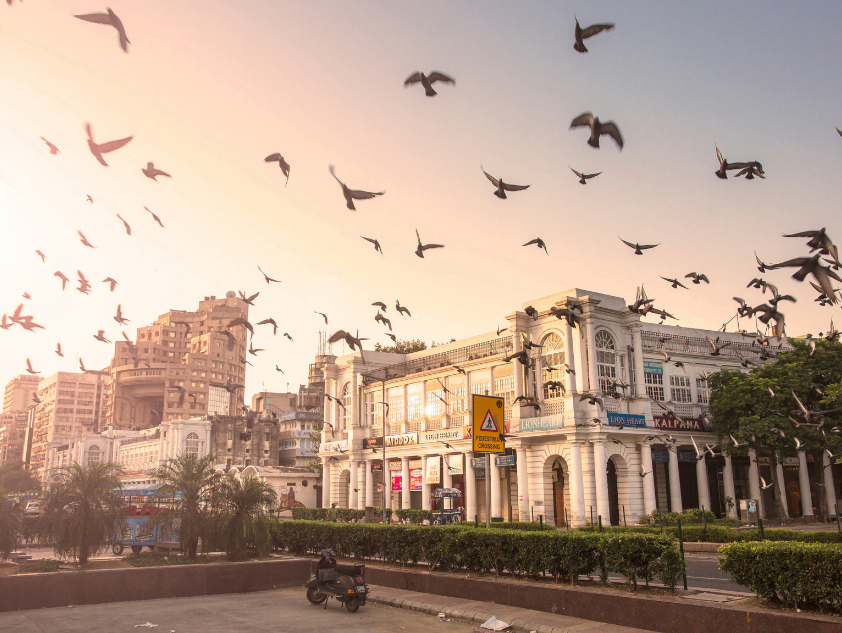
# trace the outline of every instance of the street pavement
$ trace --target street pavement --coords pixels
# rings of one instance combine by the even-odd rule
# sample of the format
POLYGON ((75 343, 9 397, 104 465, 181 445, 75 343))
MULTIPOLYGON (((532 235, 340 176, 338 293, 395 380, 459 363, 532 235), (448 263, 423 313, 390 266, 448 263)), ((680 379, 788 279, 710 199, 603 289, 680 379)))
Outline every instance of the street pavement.
MULTIPOLYGON (((14 631, 18 633, 67 633, 80 632, 93 633, 136 632, 147 628, 158 633, 235 633, 243 631, 341 631, 350 633, 374 631, 396 633, 468 633, 480 631, 478 623, 443 619, 417 611, 369 603, 353 615, 334 600, 329 600, 326 608, 308 603, 303 588, 291 588, 279 591, 118 603, 26 611, 0 614, 0 631, 14 631)), ((587 631, 591 633, 637 633, 641 630, 593 622, 558 615, 501 607, 492 603, 461 602, 472 605, 472 613, 485 611, 510 617, 516 614, 524 622, 535 622, 558 631, 574 626, 576 631, 587 631)), ((412 594, 432 605, 450 599, 455 605, 459 600, 424 594, 412 594)), ((372 586, 372 594, 380 589, 372 586)))

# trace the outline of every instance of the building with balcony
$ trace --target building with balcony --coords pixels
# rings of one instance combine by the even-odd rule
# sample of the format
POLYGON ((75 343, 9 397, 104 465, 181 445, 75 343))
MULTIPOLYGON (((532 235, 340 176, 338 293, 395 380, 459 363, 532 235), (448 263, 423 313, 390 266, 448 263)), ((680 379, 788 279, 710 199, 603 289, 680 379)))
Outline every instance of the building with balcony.
POLYGON ((0 465, 11 462, 19 462, 24 461, 23 454, 25 434, 26 430, 28 415, 28 411, 16 411, 18 412, 0 414, 0 465))
MULTIPOLYGON (((763 516, 774 513, 773 490, 760 491, 760 476, 770 481, 769 461, 762 456, 696 458, 693 441, 700 446, 716 443, 706 416, 710 390, 705 377, 710 371, 744 371, 738 354, 756 363, 764 363, 763 348, 744 335, 646 323, 620 298, 577 288, 528 302, 507 316, 509 330, 488 333, 404 356, 365 350, 365 361, 357 352, 324 363, 325 391, 344 405, 325 399, 325 423, 319 455, 323 466, 323 505, 362 508, 366 505, 429 509, 432 490, 440 486, 461 488, 466 518, 486 517, 485 485, 491 485, 491 516, 495 519, 530 520, 539 516, 554 525, 619 524, 625 516, 630 523, 654 510, 673 511, 703 506, 721 516, 732 515, 742 498, 760 499, 763 516), (494 457, 489 465, 471 450, 472 394, 497 396, 505 413, 506 455, 494 457), (573 309, 580 322, 572 327, 551 309, 573 309), (705 336, 730 344, 714 357, 705 336), (504 362, 505 356, 525 351, 524 361, 504 362), (592 403, 585 395, 602 399, 592 403)), ((810 463, 803 452, 782 465, 788 490, 796 490, 783 504, 790 516, 812 517, 816 494, 826 494, 832 513, 840 483, 840 466, 810 463), (819 468, 824 472, 824 489, 811 491, 807 475, 819 468)))
POLYGON ((321 437, 320 432, 322 415, 315 411, 298 411, 281 415, 278 419, 280 428, 279 441, 278 465, 284 467, 292 467, 309 468, 313 463, 318 461, 318 443, 321 437))
POLYGON ((4 414, 27 410, 35 404, 33 397, 37 392, 39 383, 42 379, 38 376, 30 375, 18 375, 6 384, 4 392, 2 412, 4 414))

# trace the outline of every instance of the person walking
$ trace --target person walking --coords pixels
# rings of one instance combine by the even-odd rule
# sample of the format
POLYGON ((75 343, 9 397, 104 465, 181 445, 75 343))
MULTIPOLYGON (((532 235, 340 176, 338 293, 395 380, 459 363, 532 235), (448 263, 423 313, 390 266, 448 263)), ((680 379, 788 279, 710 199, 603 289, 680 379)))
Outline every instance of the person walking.
POLYGON ((335 502, 331 504, 331 508, 329 510, 329 520, 333 522, 337 522, 337 513, 336 504, 335 502))

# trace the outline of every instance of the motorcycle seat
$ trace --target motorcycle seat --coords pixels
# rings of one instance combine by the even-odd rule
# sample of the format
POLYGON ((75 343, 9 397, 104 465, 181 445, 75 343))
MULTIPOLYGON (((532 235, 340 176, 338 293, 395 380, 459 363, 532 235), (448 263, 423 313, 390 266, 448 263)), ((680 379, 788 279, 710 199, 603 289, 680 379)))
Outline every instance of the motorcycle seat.
POLYGON ((364 564, 343 564, 337 563, 335 570, 339 574, 349 576, 363 575, 364 564))

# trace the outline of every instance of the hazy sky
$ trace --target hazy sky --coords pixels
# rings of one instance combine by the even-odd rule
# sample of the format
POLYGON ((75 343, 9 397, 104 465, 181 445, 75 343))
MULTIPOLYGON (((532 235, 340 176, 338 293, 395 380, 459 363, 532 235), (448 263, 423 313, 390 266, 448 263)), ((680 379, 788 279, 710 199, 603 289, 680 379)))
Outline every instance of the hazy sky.
MULTIPOLYGON (((24 307, 46 331, 0 330, 0 383, 24 371, 27 356, 43 374, 72 370, 77 353, 89 368, 107 365, 114 349, 91 338, 101 328, 112 341, 121 337, 112 316, 120 302, 130 333, 170 309, 194 310, 202 297, 239 289, 259 294, 251 321, 273 316, 296 344, 259 327, 254 346, 267 348, 247 371, 247 391, 297 389, 315 353, 321 311, 329 314, 331 328, 358 329, 373 342, 389 343, 370 303, 384 300, 398 337, 442 341, 490 331, 530 300, 576 286, 632 299, 639 283, 685 326, 717 328, 735 312, 735 294, 756 305, 769 297, 745 286, 756 275, 753 250, 770 263, 806 254, 805 240, 780 238, 781 233, 821 228, 838 238, 842 158, 842 82, 839 78, 842 8, 839 3, 416 2, 110 1, 132 42, 126 55, 119 47, 115 29, 74 19, 72 14, 104 11, 106 5, 84 0, 28 0, 0 9, 0 267, 0 312, 12 313, 24 291, 33 295, 24 307), (570 119, 587 110, 618 124, 627 142, 622 152, 605 136, 599 151, 588 147, 586 130, 568 131, 570 119), (767 180, 716 179, 715 142, 730 161, 761 160, 767 180), (402 83, 414 70, 446 72, 457 80, 432 99, 402 83), (109 169, 96 162, 85 144, 84 122, 90 121, 99 142, 135 135, 132 143, 108 156, 109 169), (572 50, 574 13, 583 23, 616 22, 616 29, 587 40, 588 55, 572 50), (387 193, 348 211, 328 164, 349 187, 387 193), (499 201, 479 165, 497 177, 531 188, 499 201), (92 295, 61 289, 56 269, 73 278, 79 269, 95 284, 92 295), (681 277, 692 271, 707 273, 711 286, 673 289, 658 276, 681 277), (447 245, 421 259, 414 256, 416 227, 424 241, 447 245), (139 171, 149 160, 174 176, 155 184, 139 171), (262 160, 280 151, 292 166, 288 187, 277 165, 262 160), (662 245, 637 258, 618 238, 662 245), (582 187, 567 167, 603 174, 582 187), (386 256, 379 255, 359 235, 379 238, 386 256), (394 314, 395 298, 414 312, 411 319, 394 314), (540 235, 550 254, 521 244, 540 235), (121 282, 113 294, 99 281, 109 275, 121 282), (266 286, 256 266, 284 283, 266 286), (50 156, 41 135, 58 145, 61 155, 50 156), (116 212, 132 224, 133 236, 126 236, 116 212), (162 230, 143 209, 144 205, 162 217, 162 230), (98 248, 82 247, 77 228, 98 248), (64 360, 53 354, 57 340, 64 346, 64 360)), ((824 332, 837 308, 818 308, 813 289, 790 278, 793 268, 762 275, 800 301, 784 305, 789 335, 824 332)))

